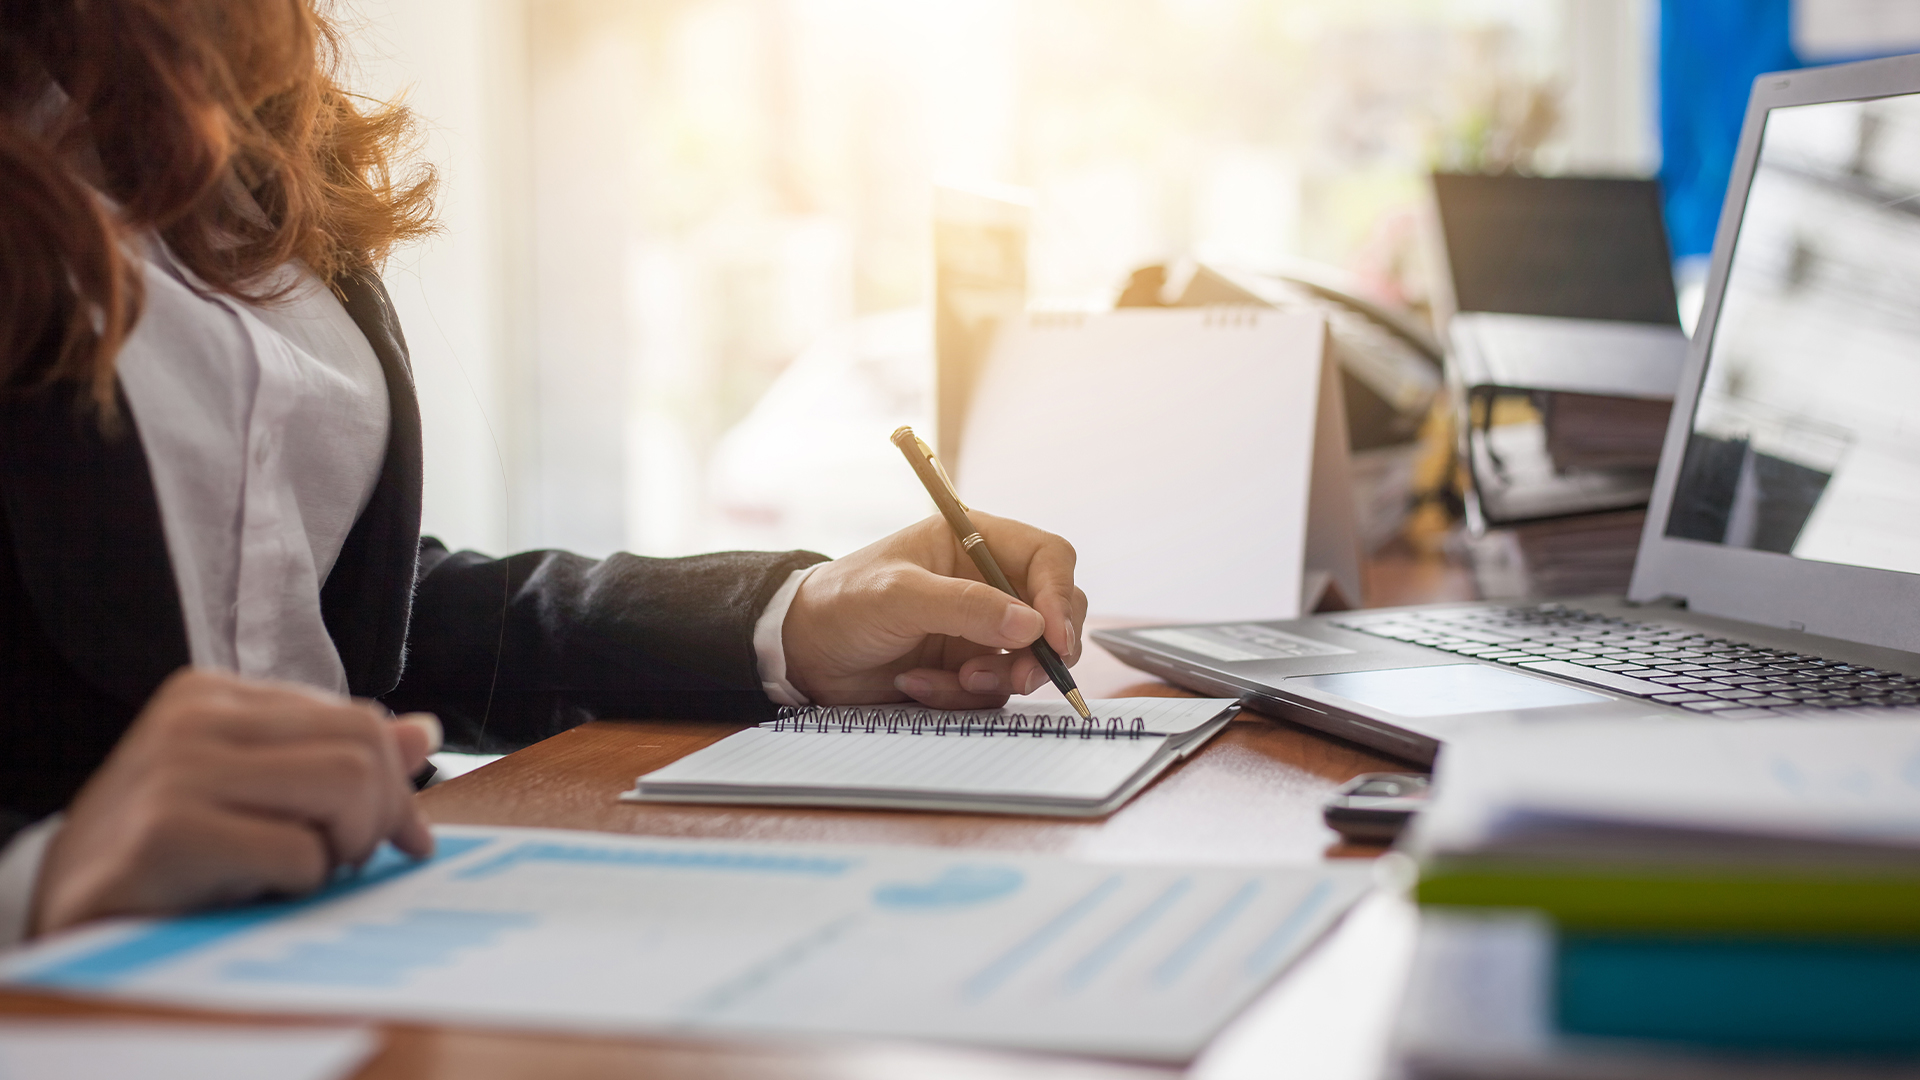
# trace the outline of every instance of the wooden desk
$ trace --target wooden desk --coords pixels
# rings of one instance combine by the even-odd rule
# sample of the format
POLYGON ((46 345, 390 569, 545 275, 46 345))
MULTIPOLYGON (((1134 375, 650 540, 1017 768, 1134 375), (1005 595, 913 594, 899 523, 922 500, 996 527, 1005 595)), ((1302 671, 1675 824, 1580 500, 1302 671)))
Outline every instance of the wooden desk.
MULTIPOLYGON (((1357 773, 1404 767, 1398 762, 1256 714, 1243 714, 1205 748, 1108 819, 1088 822, 981 815, 627 804, 614 799, 638 775, 733 733, 735 726, 669 721, 591 722, 421 794, 426 814, 437 823, 578 828, 639 835, 858 843, 906 843, 1059 853, 1094 859, 1266 863, 1377 854, 1377 848, 1348 849, 1320 822, 1319 805, 1328 792, 1357 773)), ((406 1024, 383 1024, 384 1046, 361 1080, 467 1080, 535 1076, 550 1080, 632 1076, 706 1078, 973 1077, 1092 1080, 1175 1076, 1180 1070, 1129 1063, 869 1040, 739 1041, 645 1038, 626 1040, 501 1033, 406 1024)), ((1427 555, 1391 549, 1368 566, 1368 600, 1376 606, 1463 597, 1460 573, 1427 555)), ((1126 667, 1095 647, 1075 671, 1088 697, 1181 694, 1126 667)), ((0 993, 0 1014, 205 1017, 185 1011, 78 1003, 33 995, 0 993)))

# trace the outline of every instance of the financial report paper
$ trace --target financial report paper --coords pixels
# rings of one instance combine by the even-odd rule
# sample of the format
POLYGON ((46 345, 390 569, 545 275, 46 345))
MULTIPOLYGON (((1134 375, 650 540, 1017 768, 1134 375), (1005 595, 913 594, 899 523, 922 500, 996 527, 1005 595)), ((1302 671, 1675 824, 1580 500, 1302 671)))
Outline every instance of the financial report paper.
POLYGON ((437 855, 417 863, 390 851, 312 897, 163 920, 122 920, 56 938, 0 960, 0 979, 13 985, 177 1004, 599 1032, 775 1032, 908 1037, 1174 1061, 1187 1061, 1226 1020, 1300 954, 1370 886, 1369 867, 1252 868, 1132 866, 956 849, 782 845, 642 838, 553 830, 439 827, 437 855))

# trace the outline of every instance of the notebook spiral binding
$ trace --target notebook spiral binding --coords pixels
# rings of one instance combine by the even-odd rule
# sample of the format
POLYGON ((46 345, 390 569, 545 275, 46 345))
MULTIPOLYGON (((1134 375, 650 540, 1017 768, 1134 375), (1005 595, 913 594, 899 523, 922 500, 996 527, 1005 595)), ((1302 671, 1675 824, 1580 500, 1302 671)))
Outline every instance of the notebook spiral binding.
POLYGON ((1002 712, 936 711, 866 706, 789 706, 778 708, 775 720, 758 726, 776 731, 803 731, 853 733, 1008 736, 1138 739, 1147 734, 1144 718, 1087 718, 1002 712))

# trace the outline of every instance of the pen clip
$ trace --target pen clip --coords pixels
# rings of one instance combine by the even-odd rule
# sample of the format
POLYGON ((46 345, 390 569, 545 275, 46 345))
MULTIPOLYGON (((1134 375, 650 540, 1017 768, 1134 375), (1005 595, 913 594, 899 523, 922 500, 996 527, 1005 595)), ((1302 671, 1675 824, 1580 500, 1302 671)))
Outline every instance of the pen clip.
POLYGON ((944 486, 948 494, 963 511, 971 512, 971 508, 960 499, 955 485, 930 446, 908 427, 903 427, 895 436, 903 433, 912 439, 919 452, 925 457, 944 486))

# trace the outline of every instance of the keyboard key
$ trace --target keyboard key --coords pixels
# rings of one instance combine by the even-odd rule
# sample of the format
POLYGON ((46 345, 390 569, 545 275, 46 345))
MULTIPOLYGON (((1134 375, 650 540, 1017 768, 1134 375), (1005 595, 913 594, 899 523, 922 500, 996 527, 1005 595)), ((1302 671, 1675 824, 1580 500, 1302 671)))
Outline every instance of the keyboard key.
POLYGON ((1744 703, 1751 706, 1765 708, 1790 706, 1800 704, 1792 699, 1770 696, 1762 696, 1762 697, 1746 699, 1744 703))
POLYGON ((1778 713, 1766 708, 1740 708, 1716 712, 1712 714, 1718 719, 1760 719, 1777 717, 1778 713))
POLYGON ((1733 688, 1710 692, 1711 696, 1723 700, 1738 700, 1761 697, 1758 693, 1744 688, 1733 688))
POLYGON ((1639 697, 1650 697, 1656 694, 1671 693, 1673 689, 1660 684, 1609 671, 1605 671, 1561 661, 1524 662, 1518 665, 1525 669, 1558 676, 1639 697))
POLYGON ((1657 694, 1652 696, 1652 700, 1666 704, 1677 705, 1714 700, 1707 695, 1695 693, 1676 693, 1674 694, 1657 694))
POLYGON ((1486 644, 1509 644, 1517 640, 1514 636, 1496 631, 1474 628, 1463 628, 1455 631, 1456 635, 1467 639, 1486 644))
POLYGON ((1705 701, 1683 704, 1682 707, 1689 710, 1703 712, 1720 712, 1730 710, 1747 708, 1744 704, 1738 701, 1709 700, 1705 701))

